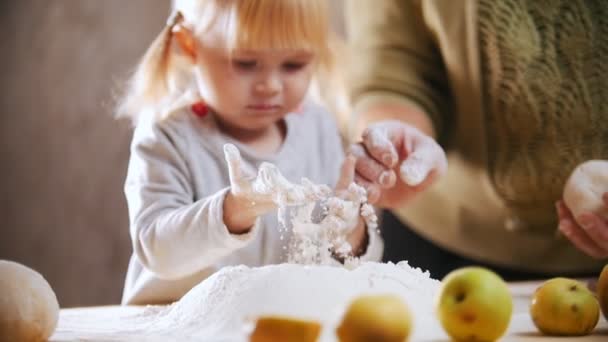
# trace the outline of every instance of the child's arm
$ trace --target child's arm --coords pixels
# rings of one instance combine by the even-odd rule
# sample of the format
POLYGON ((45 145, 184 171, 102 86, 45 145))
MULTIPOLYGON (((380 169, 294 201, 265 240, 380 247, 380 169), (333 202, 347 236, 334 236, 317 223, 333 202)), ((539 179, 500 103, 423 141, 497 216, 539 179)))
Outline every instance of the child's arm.
MULTIPOLYGON (((180 136, 156 125, 138 127, 134 135, 125 190, 130 218, 130 230, 134 252, 143 266, 162 279, 175 279, 185 277, 212 265, 222 258, 245 246, 253 239, 260 221, 255 219, 240 226, 236 223, 232 229, 225 224, 226 199, 231 197, 231 188, 226 186, 202 198, 196 198, 194 186, 196 176, 185 157, 188 145, 180 136)), ((208 179, 209 182, 226 182, 221 179, 208 179)), ((240 210, 241 206, 232 206, 229 211, 240 210)), ((196 166, 204 169, 204 164, 196 166)))

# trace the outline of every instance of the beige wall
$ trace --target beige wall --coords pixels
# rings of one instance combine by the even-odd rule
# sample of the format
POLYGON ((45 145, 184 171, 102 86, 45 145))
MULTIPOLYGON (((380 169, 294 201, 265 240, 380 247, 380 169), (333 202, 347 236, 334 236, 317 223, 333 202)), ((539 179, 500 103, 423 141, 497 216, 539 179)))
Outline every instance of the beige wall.
MULTIPOLYGON (((119 303, 125 271, 131 250, 122 186, 126 169, 131 132, 126 122, 117 122, 112 117, 112 91, 117 83, 136 62, 163 24, 168 14, 169 0, 5 0, 0 3, 0 52, 0 168, 0 258, 18 261, 41 272, 54 289, 62 307, 119 303)), ((341 14, 341 0, 331 0, 335 15, 341 14)), ((339 30, 341 20, 334 20, 339 30)))
POLYGON ((123 122, 117 122, 111 116, 111 95, 115 82, 133 66, 153 37, 162 27, 168 12, 168 0, 9 0, 1 4, 0 57, 0 188, 0 258, 17 261, 36 269, 45 276, 55 291, 62 306, 119 303, 126 268, 131 249, 128 234, 126 206, 122 192, 122 184, 126 169, 130 128, 123 122))

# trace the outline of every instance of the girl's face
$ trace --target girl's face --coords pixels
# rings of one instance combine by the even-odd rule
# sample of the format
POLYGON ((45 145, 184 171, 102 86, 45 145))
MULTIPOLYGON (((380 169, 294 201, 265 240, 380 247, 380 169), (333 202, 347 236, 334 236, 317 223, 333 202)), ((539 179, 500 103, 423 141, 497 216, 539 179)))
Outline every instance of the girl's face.
POLYGON ((312 52, 304 50, 238 50, 230 52, 220 46, 220 42, 204 41, 198 49, 198 60, 196 76, 198 87, 203 100, 214 112, 222 123, 230 128, 251 131, 263 130, 274 124, 299 106, 307 92, 314 68, 315 56, 312 52))

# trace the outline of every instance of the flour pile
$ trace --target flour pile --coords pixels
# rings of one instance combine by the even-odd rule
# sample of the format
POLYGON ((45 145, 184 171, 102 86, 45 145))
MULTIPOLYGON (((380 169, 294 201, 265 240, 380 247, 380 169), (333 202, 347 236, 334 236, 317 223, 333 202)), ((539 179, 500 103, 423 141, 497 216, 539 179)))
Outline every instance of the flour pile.
POLYGON ((194 288, 179 301, 156 314, 152 324, 145 329, 148 335, 168 340, 229 341, 246 341, 253 321, 257 316, 267 314, 292 316, 298 318, 316 320, 324 325, 320 341, 335 341, 334 331, 350 301, 360 294, 389 293, 400 295, 413 313, 414 319, 413 339, 417 337, 417 331, 442 331, 433 315, 433 301, 440 283, 421 271, 403 262, 398 264, 364 263, 352 270, 338 267, 285 264, 251 268, 243 266, 227 267, 219 271, 194 288))

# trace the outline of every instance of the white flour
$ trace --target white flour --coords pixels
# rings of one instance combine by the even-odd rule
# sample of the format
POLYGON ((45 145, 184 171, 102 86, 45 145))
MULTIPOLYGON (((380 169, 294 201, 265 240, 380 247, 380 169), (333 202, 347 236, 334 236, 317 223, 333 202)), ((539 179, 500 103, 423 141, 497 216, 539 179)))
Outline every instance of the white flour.
POLYGON ((88 315, 68 310, 61 313, 59 329, 56 333, 62 341, 140 341, 185 342, 192 341, 207 342, 243 342, 247 340, 255 318, 261 314, 286 315, 298 318, 315 320, 322 324, 321 342, 337 341, 334 332, 347 306, 354 297, 363 294, 387 293, 399 295, 410 309, 413 319, 412 341, 443 341, 448 339, 434 315, 434 299, 440 284, 426 273, 403 262, 398 264, 364 263, 352 270, 333 266, 283 264, 252 268, 241 266, 223 268, 192 289, 177 302, 169 306, 152 306, 145 308, 143 314, 138 307, 125 307, 120 313, 110 310, 105 314, 88 315))
POLYGON ((365 263, 352 270, 340 267, 285 264, 251 268, 243 266, 223 268, 187 293, 180 301, 155 314, 152 323, 145 329, 148 335, 167 340, 220 341, 246 341, 256 316, 265 314, 282 315, 315 320, 323 324, 321 341, 335 341, 334 331, 348 303, 356 296, 365 293, 391 293, 399 295, 407 304, 414 316, 414 330, 412 338, 416 337, 416 331, 437 331, 441 337, 441 329, 433 314, 433 302, 439 283, 420 270, 412 268, 404 262, 399 264, 365 263))

